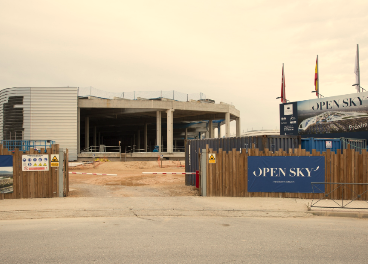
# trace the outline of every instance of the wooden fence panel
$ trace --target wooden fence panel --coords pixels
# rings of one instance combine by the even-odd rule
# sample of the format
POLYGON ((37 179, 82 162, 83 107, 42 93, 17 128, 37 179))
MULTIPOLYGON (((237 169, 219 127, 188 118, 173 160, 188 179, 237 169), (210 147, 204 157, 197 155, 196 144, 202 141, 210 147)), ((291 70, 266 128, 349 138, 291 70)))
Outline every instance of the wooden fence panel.
POLYGON ((68 155, 68 150, 67 148, 65 153, 64 160, 64 172, 63 170, 64 176, 64 188, 63 195, 65 196, 69 196, 69 171, 68 160, 69 153, 68 155))
POLYGON ((233 154, 232 156, 233 152, 231 151, 229 151, 228 154, 228 159, 229 157, 228 163, 229 173, 228 178, 229 186, 228 190, 229 188, 229 196, 232 197, 233 195, 233 168, 234 170, 233 161, 233 154))
MULTIPOLYGON (((329 149, 328 148, 325 154, 324 152, 325 160, 325 182, 331 182, 331 150, 329 149)), ((325 191, 326 193, 330 193, 331 189, 331 187, 330 185, 326 185, 325 187, 325 191)))
POLYGON ((236 151, 236 149, 233 149, 232 152, 232 160, 233 174, 232 172, 233 177, 232 178, 233 181, 232 188, 233 186, 232 191, 233 192, 232 195, 234 197, 238 197, 238 177, 239 177, 238 173, 239 157, 240 152, 236 151))
MULTIPOLYGON (((255 148, 254 145, 248 151, 244 148, 241 152, 234 150, 228 152, 221 150, 212 152, 216 155, 216 163, 211 166, 207 163, 208 170, 207 181, 208 196, 248 197, 276 197, 295 198, 323 198, 323 194, 303 193, 259 193, 253 192, 249 193, 247 190, 248 184, 248 156, 325 156, 325 182, 342 183, 368 183, 368 152, 364 149, 361 154, 348 147, 342 154, 340 149, 335 153, 329 150, 321 154, 313 149, 311 154, 300 148, 293 150, 291 149, 287 152, 280 150, 273 153, 266 148, 263 152, 255 148)), ((342 193, 342 188, 338 188, 338 185, 334 184, 325 186, 325 193, 332 192, 330 196, 325 198, 337 199, 341 199, 342 193)), ((344 194, 344 199, 348 199, 354 193, 361 193, 368 187, 356 186, 353 188, 345 188, 344 194)), ((368 193, 365 193, 360 199, 368 200, 368 193)))
POLYGON ((218 158, 216 158, 217 168, 216 167, 217 177, 216 179, 218 183, 217 189, 218 191, 218 196, 223 196, 223 156, 222 149, 221 147, 218 151, 218 158))
MULTIPOLYGON (((11 199, 34 198, 41 198, 46 197, 50 198, 58 196, 58 191, 59 185, 58 181, 59 171, 57 167, 49 167, 49 171, 22 171, 22 155, 31 154, 38 154, 38 152, 31 148, 29 152, 22 152, 17 149, 13 151, 9 151, 3 148, 0 143, 0 155, 13 155, 13 193, 0 194, 0 199, 11 199)), ((59 163, 60 167, 64 165, 63 175, 62 175, 64 183, 64 195, 68 197, 69 191, 69 178, 68 155, 68 150, 66 150, 66 154, 64 160, 64 164, 59 163)), ((59 154, 59 145, 57 144, 52 146, 52 148, 48 148, 46 153, 49 155, 49 162, 50 160, 50 154, 59 154)), ((41 153, 44 154, 44 149, 41 149, 41 153)))

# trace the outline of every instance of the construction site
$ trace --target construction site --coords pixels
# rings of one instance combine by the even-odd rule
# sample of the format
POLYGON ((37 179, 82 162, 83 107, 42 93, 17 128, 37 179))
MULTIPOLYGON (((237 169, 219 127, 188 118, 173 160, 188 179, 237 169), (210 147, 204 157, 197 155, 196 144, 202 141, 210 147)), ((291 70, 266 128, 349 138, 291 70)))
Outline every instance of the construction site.
MULTIPOLYGON (((42 146, 49 144, 59 144, 60 148, 69 150, 69 161, 90 161, 99 157, 114 160, 157 160, 158 155, 163 155, 165 159, 184 160, 184 141, 190 139, 210 138, 221 137, 221 131, 225 137, 230 137, 230 122, 236 121, 236 135, 240 137, 240 112, 232 105, 221 102, 217 103, 201 93, 195 94, 186 94, 173 91, 114 93, 109 93, 92 88, 81 89, 77 87, 14 87, 1 90, 0 95, 0 137, 7 142, 14 145, 22 141, 43 141, 37 143, 42 146)), ((31 145, 37 148, 37 144, 31 145)))

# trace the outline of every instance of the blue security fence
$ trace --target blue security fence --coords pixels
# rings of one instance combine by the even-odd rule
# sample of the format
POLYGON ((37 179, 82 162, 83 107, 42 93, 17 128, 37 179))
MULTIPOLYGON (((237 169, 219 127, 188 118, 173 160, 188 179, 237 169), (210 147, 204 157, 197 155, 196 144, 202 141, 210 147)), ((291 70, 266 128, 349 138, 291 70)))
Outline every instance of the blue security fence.
POLYGON ((301 148, 304 149, 309 152, 312 152, 313 149, 321 153, 326 151, 328 149, 335 152, 336 154, 337 149, 341 149, 341 141, 340 139, 322 138, 302 138, 301 141, 301 148), (327 142, 331 142, 331 147, 328 146, 326 147, 327 142))
POLYGON ((314 149, 320 153, 324 152, 328 149, 336 153, 338 149, 341 149, 342 153, 344 148, 345 150, 350 144, 350 148, 360 153, 362 149, 367 149, 367 140, 365 139, 343 138, 316 138, 310 137, 312 138, 302 138, 301 141, 301 147, 302 149, 306 149, 306 151, 310 152, 314 149))
POLYGON ((40 152, 42 147, 43 148, 44 148, 46 154, 46 149, 51 147, 55 142, 51 140, 0 140, 0 141, 3 146, 3 148, 7 148, 10 151, 14 151, 16 148, 23 152, 28 151, 31 149, 34 149, 40 152))

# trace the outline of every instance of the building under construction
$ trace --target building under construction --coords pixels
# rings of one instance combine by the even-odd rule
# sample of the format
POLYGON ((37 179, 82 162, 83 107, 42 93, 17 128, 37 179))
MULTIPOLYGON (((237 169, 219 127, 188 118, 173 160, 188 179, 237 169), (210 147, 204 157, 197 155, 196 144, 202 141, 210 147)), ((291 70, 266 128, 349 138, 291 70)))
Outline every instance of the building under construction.
POLYGON ((59 144, 61 148, 69 150, 70 160, 82 159, 86 160, 98 157, 107 157, 111 159, 138 159, 142 160, 157 159, 157 155, 162 155, 166 158, 184 159, 185 139, 220 137, 220 126, 225 125, 225 136, 230 136, 230 122, 236 120, 236 135, 240 137, 240 112, 232 105, 221 103, 216 104, 213 100, 205 98, 203 94, 191 95, 173 91, 114 93, 109 93, 91 88, 80 89, 76 87, 14 87, 0 90, 0 135, 4 145, 10 142, 23 142, 27 141, 52 142, 59 144), (216 128, 219 133, 214 133, 216 128))

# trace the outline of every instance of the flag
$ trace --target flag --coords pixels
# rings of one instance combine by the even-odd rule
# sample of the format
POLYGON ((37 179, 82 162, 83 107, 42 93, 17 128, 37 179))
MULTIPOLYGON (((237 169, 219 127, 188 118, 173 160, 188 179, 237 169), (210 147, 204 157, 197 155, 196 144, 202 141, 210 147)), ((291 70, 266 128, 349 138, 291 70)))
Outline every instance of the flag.
POLYGON ((360 77, 359 60, 359 54, 358 43, 357 45, 357 49, 355 61, 355 67, 354 71, 355 75, 355 87, 357 90, 357 92, 360 92, 360 77))
POLYGON ((281 101, 282 103, 286 103, 287 102, 286 98, 285 87, 285 77, 284 70, 284 66, 283 64, 282 71, 282 77, 281 92, 281 101))
POLYGON ((317 98, 319 94, 319 83, 318 68, 318 57, 317 55, 315 70, 315 74, 314 83, 316 94, 317 98))

